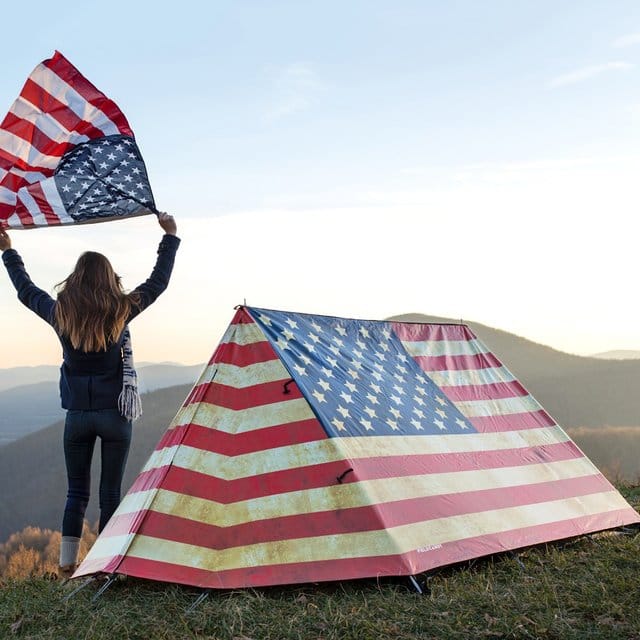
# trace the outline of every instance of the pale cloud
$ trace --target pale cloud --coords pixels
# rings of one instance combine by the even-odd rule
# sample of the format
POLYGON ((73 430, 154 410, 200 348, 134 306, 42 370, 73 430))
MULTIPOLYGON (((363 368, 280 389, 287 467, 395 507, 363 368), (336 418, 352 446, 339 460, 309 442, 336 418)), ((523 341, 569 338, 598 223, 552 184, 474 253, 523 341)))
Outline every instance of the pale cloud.
POLYGON ((296 62, 287 65, 276 73, 274 81, 274 98, 273 103, 267 114, 267 119, 275 119, 287 116, 305 110, 311 106, 324 87, 312 65, 304 62, 296 62))
POLYGON ((617 38, 612 42, 612 46, 618 48, 622 48, 635 45, 640 43, 640 32, 628 34, 621 36, 617 38))
POLYGON ((623 61, 612 62, 584 67, 568 73, 560 75, 551 80, 549 84, 549 88, 554 88, 582 82, 590 79, 596 76, 613 71, 633 69, 635 65, 631 63, 623 61))

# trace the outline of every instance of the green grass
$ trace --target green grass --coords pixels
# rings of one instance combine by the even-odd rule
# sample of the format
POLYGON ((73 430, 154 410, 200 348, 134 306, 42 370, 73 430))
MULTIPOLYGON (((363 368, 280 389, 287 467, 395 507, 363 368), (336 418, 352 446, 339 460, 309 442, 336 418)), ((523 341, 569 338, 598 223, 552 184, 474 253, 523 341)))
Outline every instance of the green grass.
MULTIPOLYGON (((200 592, 196 589, 130 578, 113 584, 95 603, 91 603, 99 585, 92 583, 68 601, 63 601, 71 587, 42 578, 0 583, 0 638, 130 640, 215 638, 222 640, 311 639, 336 640, 419 639, 546 638, 568 640, 640 640, 640 532, 634 528, 550 544, 454 566, 420 577, 427 589, 422 596, 414 591, 407 580, 367 580, 221 592, 215 591, 192 612, 187 611, 200 592)), ((640 490, 624 491, 632 504, 640 499, 640 490)))

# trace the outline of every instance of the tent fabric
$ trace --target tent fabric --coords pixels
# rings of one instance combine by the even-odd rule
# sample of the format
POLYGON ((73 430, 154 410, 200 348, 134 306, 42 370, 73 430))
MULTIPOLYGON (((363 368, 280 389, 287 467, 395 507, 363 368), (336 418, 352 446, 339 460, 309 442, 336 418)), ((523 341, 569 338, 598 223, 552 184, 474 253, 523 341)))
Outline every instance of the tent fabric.
POLYGON ((639 522, 638 514, 509 371, 465 325, 367 321, 240 307, 211 359, 140 474, 74 576, 106 572, 209 588, 235 588, 417 574, 434 568, 495 553, 639 522))

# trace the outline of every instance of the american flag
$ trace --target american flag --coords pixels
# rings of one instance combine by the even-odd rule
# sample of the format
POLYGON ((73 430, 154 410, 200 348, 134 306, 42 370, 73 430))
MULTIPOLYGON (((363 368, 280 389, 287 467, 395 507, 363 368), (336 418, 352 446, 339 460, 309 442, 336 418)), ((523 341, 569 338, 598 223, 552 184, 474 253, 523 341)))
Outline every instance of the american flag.
POLYGON ((465 325, 376 322, 241 307, 201 376, 115 514, 74 576, 100 572, 115 573, 204 587, 231 588, 394 575, 413 575, 433 568, 500 552, 638 522, 640 517, 518 381, 465 325))
POLYGON ((0 125, 0 222, 11 228, 20 228, 96 222, 155 212, 155 206, 144 163, 127 120, 116 104, 97 89, 58 51, 54 56, 38 65, 29 76, 19 96, 0 125))

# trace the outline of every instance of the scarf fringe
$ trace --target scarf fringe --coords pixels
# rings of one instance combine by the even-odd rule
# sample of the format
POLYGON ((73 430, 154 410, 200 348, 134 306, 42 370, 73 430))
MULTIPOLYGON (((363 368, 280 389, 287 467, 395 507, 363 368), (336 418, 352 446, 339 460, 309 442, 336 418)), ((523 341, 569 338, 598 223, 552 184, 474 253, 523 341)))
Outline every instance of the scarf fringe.
POLYGON ((129 385, 124 385, 122 390, 118 398, 118 407, 121 415, 129 420, 134 421, 138 419, 142 414, 142 403, 136 387, 129 385))
POLYGON ((122 348, 123 376, 123 385, 122 390, 118 398, 118 407, 121 415, 131 421, 137 420, 142 414, 142 406, 137 385, 137 374, 134 366, 133 353, 130 332, 127 325, 124 332, 122 348))

